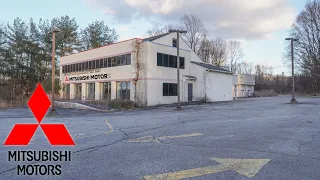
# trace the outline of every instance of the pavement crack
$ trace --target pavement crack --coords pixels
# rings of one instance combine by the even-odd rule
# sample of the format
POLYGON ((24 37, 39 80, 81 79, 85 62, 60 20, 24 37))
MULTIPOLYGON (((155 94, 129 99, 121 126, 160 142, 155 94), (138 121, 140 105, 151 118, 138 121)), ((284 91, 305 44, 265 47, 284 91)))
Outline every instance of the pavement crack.
POLYGON ((312 139, 309 141, 303 143, 298 146, 299 151, 300 153, 297 155, 299 156, 305 152, 301 152, 301 149, 302 147, 308 144, 312 144, 316 137, 320 135, 320 132, 319 132, 316 134, 312 135, 312 139))
MULTIPOLYGON (((244 151, 242 150, 248 151, 264 153, 269 153, 284 156, 289 156, 305 158, 311 159, 318 160, 320 161, 320 159, 318 158, 310 157, 306 156, 302 156, 290 154, 277 152, 272 151, 256 150, 249 149, 237 148, 230 148, 228 147, 224 148, 220 148, 208 145, 206 146, 207 145, 191 144, 193 145, 187 144, 179 144, 171 142, 162 142, 162 144, 171 145, 182 147, 186 147, 201 148, 210 148, 222 150, 224 149, 233 150, 239 150, 244 151)), ((320 136, 320 133, 319 134, 320 136)))

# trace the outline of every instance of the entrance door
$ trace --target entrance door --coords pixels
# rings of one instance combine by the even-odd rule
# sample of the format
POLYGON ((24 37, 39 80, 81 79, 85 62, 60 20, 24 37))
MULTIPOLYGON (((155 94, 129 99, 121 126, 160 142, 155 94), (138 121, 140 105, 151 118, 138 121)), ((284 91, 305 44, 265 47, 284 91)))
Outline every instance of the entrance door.
POLYGON ((67 84, 65 87, 65 97, 63 98, 67 99, 70 99, 70 84, 67 84))
POLYGON ((76 95, 75 99, 81 99, 82 93, 82 84, 76 84, 76 95))
POLYGON ((193 93, 193 83, 188 83, 188 101, 191 102, 192 101, 193 93))
POLYGON ((111 100, 111 82, 106 82, 104 83, 103 84, 103 89, 104 87, 103 94, 103 98, 106 100, 111 100))
POLYGON ((95 83, 89 83, 88 86, 88 98, 91 99, 95 99, 95 83))

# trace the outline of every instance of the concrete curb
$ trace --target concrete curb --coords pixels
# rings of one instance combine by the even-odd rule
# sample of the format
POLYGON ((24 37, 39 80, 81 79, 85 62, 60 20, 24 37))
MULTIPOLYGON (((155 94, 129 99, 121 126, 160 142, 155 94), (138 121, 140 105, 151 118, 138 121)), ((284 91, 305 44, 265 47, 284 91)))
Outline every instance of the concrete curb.
POLYGON ((84 105, 79 103, 71 102, 65 102, 55 101, 55 106, 58 107, 66 109, 76 109, 89 110, 100 111, 105 112, 109 112, 113 110, 106 111, 108 110, 99 109, 84 105))

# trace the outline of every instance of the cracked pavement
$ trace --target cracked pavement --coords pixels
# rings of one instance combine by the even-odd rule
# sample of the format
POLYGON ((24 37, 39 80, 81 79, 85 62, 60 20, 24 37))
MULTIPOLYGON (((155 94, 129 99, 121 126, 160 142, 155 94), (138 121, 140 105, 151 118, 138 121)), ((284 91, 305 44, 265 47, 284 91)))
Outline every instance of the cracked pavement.
MULTIPOLYGON (((278 97, 242 99, 232 102, 188 106, 177 112, 173 107, 165 107, 146 110, 138 110, 107 113, 91 111, 63 109, 58 110, 60 116, 53 118, 45 118, 42 123, 64 123, 76 143, 74 147, 51 147, 41 129, 37 130, 29 146, 23 147, 0 146, 0 179, 99 179, 103 180, 110 179, 138 180, 147 175, 152 175, 210 166, 219 164, 210 158, 261 159, 272 159, 252 179, 320 179, 320 98, 297 97, 299 104, 295 105, 288 104, 291 96, 280 96, 278 97), (61 176, 17 176, 17 164, 29 164, 33 162, 8 162, 8 150, 72 150, 72 160, 68 162, 38 162, 34 164, 62 164, 62 172, 61 176), (176 137, 180 138, 157 138, 158 142, 128 142, 128 140, 144 137, 165 137, 164 136, 176 137), (179 135, 201 133, 201 136, 179 137, 179 135), (113 130, 106 123, 107 119, 113 130)), ((28 108, 0 110, 0 138, 4 141, 15 123, 36 123, 28 108)), ((249 179, 231 170, 218 173, 189 178, 193 180, 212 179, 249 179)))

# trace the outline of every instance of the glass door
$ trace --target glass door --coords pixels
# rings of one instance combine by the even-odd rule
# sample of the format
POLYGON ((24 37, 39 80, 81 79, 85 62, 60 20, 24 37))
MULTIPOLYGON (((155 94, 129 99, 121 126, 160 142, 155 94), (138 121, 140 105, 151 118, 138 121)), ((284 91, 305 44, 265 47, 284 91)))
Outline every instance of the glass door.
POLYGON ((106 100, 111 100, 111 82, 107 82, 103 83, 103 99, 106 100))

